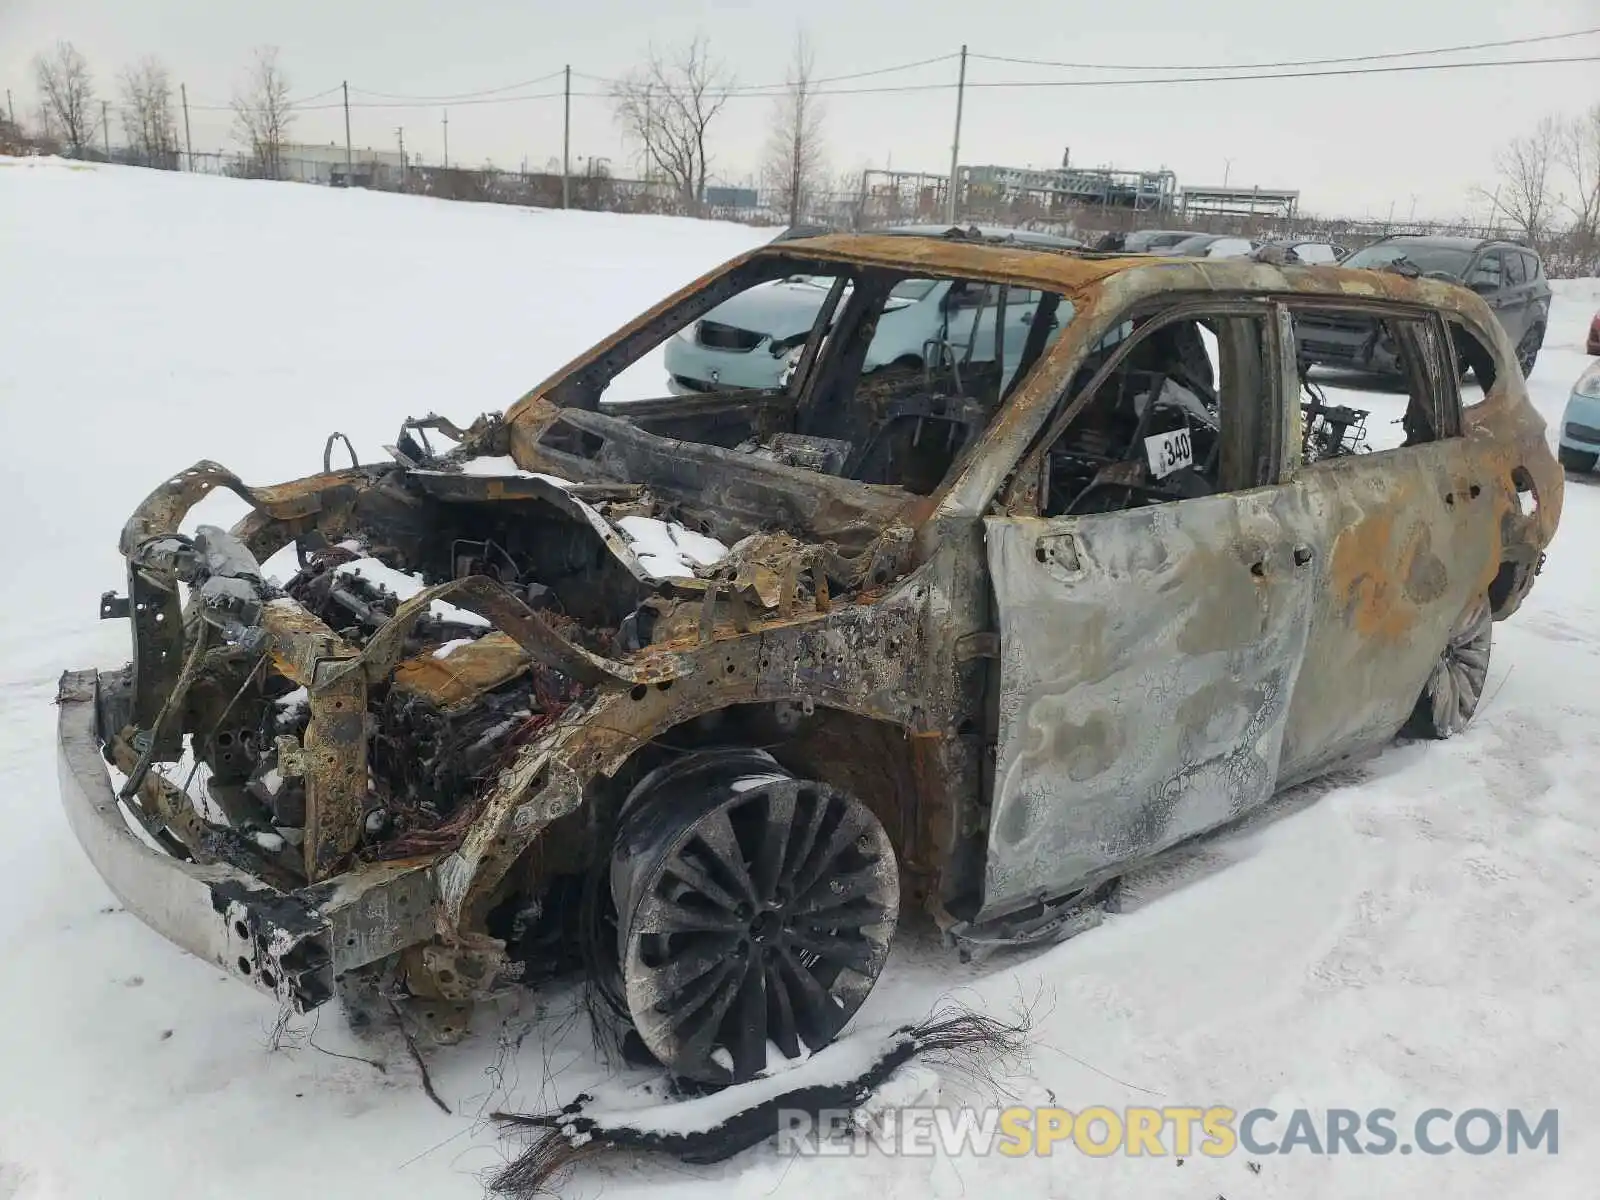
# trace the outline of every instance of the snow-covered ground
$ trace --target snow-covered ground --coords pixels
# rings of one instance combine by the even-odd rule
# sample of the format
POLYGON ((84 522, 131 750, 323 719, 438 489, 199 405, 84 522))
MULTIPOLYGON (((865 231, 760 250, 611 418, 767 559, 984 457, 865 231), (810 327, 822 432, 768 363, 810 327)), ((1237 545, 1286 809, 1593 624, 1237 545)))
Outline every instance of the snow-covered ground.
MULTIPOLYGON (((0 471, 0 1157, 0 1200, 95 1197, 480 1196, 478 1175, 506 1153, 483 1114, 565 1100, 603 1073, 570 995, 559 990, 485 1017, 477 1039, 430 1056, 450 1117, 430 1105, 402 1048, 355 1040, 331 1007, 270 1050, 271 1003, 165 943, 116 906, 72 840, 56 800, 51 699, 60 670, 125 660, 126 624, 95 620, 98 593, 121 584, 115 536, 128 511, 162 475, 209 455, 259 483, 317 470, 325 434, 340 428, 370 460, 406 415, 435 410, 461 421, 506 404, 603 333, 764 234, 741 227, 653 218, 535 212, 322 189, 0 160, 0 401, 7 453, 0 471)), ((1137 883, 1132 906, 1096 931, 1050 951, 965 968, 926 938, 904 937, 860 1021, 919 1019, 944 994, 1002 1014, 1020 999, 1034 1007, 1036 1049, 1010 1092, 1025 1103, 1368 1109, 1560 1108, 1560 1155, 1329 1157, 1134 1158, 784 1159, 768 1147, 712 1169, 639 1161, 577 1174, 574 1194, 756 1197, 1027 1196, 1079 1198, 1590 1197, 1600 1194, 1600 898, 1600 813, 1592 780, 1600 757, 1600 574, 1587 557, 1600 529, 1600 486, 1574 480, 1547 570, 1522 613, 1498 628, 1485 709, 1459 740, 1392 749, 1360 771, 1278 801, 1270 816, 1137 883)), ((1563 283, 1532 388, 1552 427, 1583 364, 1582 338, 1600 282, 1563 283)))

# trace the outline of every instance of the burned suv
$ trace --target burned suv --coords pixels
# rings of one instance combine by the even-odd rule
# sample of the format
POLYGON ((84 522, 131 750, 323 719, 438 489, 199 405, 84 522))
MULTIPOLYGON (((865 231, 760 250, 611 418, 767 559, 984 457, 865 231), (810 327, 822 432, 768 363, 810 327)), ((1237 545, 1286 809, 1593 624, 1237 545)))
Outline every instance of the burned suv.
POLYGON ((742 256, 669 298, 508 407, 462 428, 436 416, 404 423, 387 460, 258 488, 206 460, 161 482, 121 530, 128 594, 102 597, 101 615, 130 623, 132 663, 62 677, 59 717, 63 802, 82 846, 125 905, 174 942, 302 1011, 371 984, 413 998, 442 1041, 460 1034, 467 1005, 496 991, 578 971, 626 1035, 681 1077, 717 1084, 833 1040, 876 982, 902 912, 925 910, 958 946, 1043 942, 1085 927, 1127 870, 1396 735, 1452 735, 1478 707, 1495 622, 1517 610, 1559 519, 1563 484, 1503 328, 1470 290, 1390 273, 1217 261, 1191 264, 939 239, 841 235, 787 240, 742 256), (829 281, 794 372, 770 389, 639 399, 614 386, 633 363, 658 380, 661 343, 738 294, 796 274, 829 281), (1409 395, 1403 446, 1369 454, 1312 451, 1296 361, 1297 327, 1332 315, 1378 322, 1394 344, 1409 395), (863 373, 874 331, 895 289, 915 280, 960 281, 987 312, 934 329, 919 361, 863 373), (1483 401, 1463 410, 1451 355, 1462 337, 1501 369, 1483 401), (245 498, 252 512, 230 530, 184 525, 189 508, 217 487, 245 498))

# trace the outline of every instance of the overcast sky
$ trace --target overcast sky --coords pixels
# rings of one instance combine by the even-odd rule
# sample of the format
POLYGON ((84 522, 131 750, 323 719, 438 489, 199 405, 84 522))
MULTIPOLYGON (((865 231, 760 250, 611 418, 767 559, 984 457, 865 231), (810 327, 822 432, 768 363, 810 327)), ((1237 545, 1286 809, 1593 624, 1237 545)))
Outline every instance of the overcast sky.
MULTIPOLYGON (((83 50, 108 96, 117 72, 142 55, 157 54, 188 87, 195 151, 233 148, 225 106, 256 45, 277 44, 296 97, 351 84, 352 100, 372 104, 375 92, 437 97, 485 90, 559 71, 614 78, 637 63, 649 45, 672 47, 703 31, 717 57, 745 86, 781 81, 800 25, 813 41, 818 75, 841 75, 955 52, 965 41, 974 54, 1097 63, 1165 64, 1254 63, 1367 54, 1514 38, 1600 26, 1600 0, 1344 0, 1336 4, 1285 4, 1278 0, 1163 0, 1054 4, 1031 0, 814 0, 802 5, 636 0, 594 0, 556 5, 507 0, 0 0, 0 82, 12 90, 19 118, 37 106, 30 58, 61 37, 83 50)), ((962 162, 1055 166, 1068 146, 1075 164, 1175 170, 1181 184, 1221 183, 1299 189, 1308 211, 1358 216, 1451 216, 1467 211, 1474 185, 1492 186, 1492 149, 1549 113, 1573 113, 1600 101, 1600 62, 1356 77, 1104 88, 968 89, 962 135, 962 162)), ((561 152, 561 100, 352 108, 354 143, 392 148, 401 125, 408 149, 439 162, 447 106, 451 163, 537 166, 561 152)), ((837 95, 826 101, 829 161, 841 171, 872 165, 944 173, 948 167, 955 92, 837 95)), ((735 97, 712 130, 714 174, 738 182, 757 171, 771 100, 735 97)), ((617 174, 629 173, 628 154, 604 97, 579 94, 572 101, 572 155, 611 157, 617 174)), ((973 60, 968 82, 1126 77, 1131 73, 1067 70, 973 60)), ((1600 35, 1437 59, 1600 54, 1600 35)), ((342 110, 302 112, 293 132, 298 141, 343 141, 342 110)), ((953 82, 957 64, 949 61, 836 87, 953 82)), ((605 85, 579 77, 574 91, 600 93, 605 85)), ((526 91, 560 88, 558 79, 526 91)))

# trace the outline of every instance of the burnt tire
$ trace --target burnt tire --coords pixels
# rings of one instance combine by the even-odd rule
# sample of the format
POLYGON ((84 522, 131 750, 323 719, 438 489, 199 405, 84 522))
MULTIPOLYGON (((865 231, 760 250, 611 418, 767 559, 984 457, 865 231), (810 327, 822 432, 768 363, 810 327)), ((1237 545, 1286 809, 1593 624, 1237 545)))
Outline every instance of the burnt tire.
POLYGON ((1600 456, 1593 452, 1578 451, 1561 445, 1558 449, 1558 457, 1560 464, 1565 470, 1581 473, 1585 473, 1593 471, 1600 456))
POLYGON ((1476 599, 1457 619, 1402 732, 1406 736, 1445 740, 1466 729, 1480 705, 1490 659, 1493 622, 1489 598, 1484 596, 1476 599))
POLYGON ((648 1051, 675 1075, 717 1085, 748 1080, 766 1068, 769 1043, 791 1060, 831 1043, 862 1004, 884 966, 898 918, 899 886, 894 850, 880 822, 858 799, 820 782, 795 778, 760 750, 722 750, 692 754, 646 777, 626 801, 610 865, 610 888, 617 914, 617 947, 623 998, 637 1034, 648 1051))

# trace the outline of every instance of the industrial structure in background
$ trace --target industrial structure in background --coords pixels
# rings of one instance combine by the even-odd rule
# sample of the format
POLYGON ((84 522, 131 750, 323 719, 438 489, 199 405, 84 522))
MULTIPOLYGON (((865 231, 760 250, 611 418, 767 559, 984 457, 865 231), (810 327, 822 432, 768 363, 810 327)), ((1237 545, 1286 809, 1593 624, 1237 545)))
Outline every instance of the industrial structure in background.
MULTIPOLYGON (((1157 214, 1167 217, 1236 217, 1292 221, 1298 213, 1299 191, 1278 188, 1213 186, 1181 188, 1175 172, 1165 166, 1157 169, 1073 166, 1067 149, 1058 168, 987 165, 958 166, 954 209, 964 215, 1028 221, 1061 221, 1097 211, 1157 214)), ((938 220, 950 211, 949 175, 914 171, 870 170, 863 172, 860 192, 851 211, 848 197, 835 197, 812 216, 841 225, 863 225, 896 220, 938 220)))
POLYGON ((384 190, 397 189, 403 185, 407 158, 397 150, 354 149, 330 142, 324 145, 286 144, 282 147, 280 163, 284 177, 290 181, 326 184, 332 186, 351 186, 384 190))

